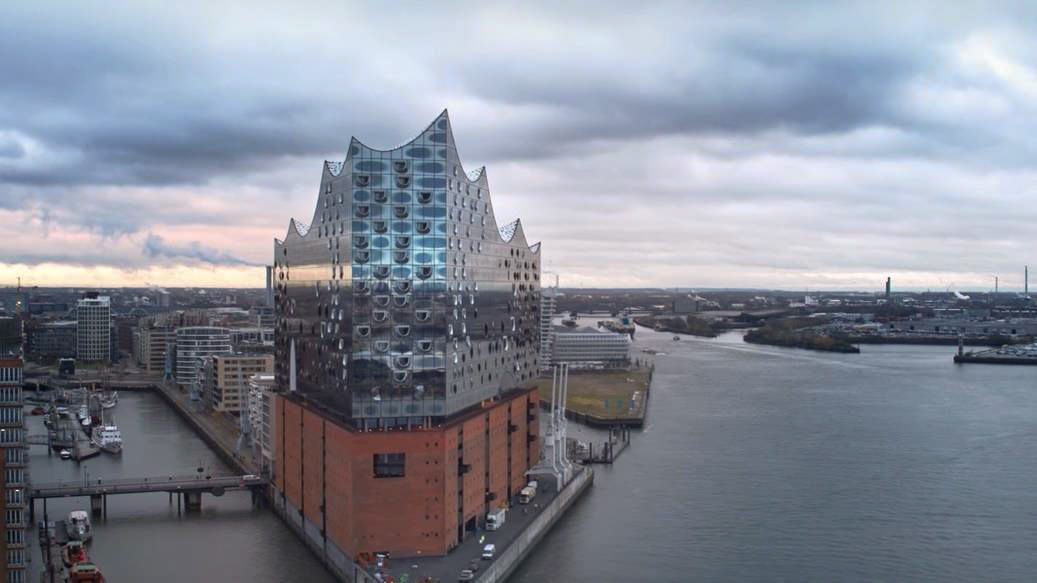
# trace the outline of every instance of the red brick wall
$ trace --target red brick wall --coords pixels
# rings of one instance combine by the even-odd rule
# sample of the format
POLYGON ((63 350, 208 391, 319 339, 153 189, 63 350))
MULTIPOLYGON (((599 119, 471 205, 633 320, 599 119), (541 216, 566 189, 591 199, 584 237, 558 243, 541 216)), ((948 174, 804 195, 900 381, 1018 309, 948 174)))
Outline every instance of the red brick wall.
MULTIPOLYGON (((302 509, 305 517, 320 527, 323 523, 322 513, 324 478, 323 472, 325 448, 322 432, 324 422, 322 417, 308 409, 302 409, 303 423, 303 443, 302 447, 303 469, 303 481, 302 485, 303 499, 303 505, 302 509)), ((327 463, 333 463, 337 456, 328 456, 327 463)))
POLYGON ((358 543, 354 539, 353 506, 353 459, 344 453, 349 451, 351 433, 337 424, 328 422, 326 441, 329 461, 326 468, 327 524, 328 537, 349 553, 355 556, 358 543))
POLYGON ((489 411, 489 438, 490 442, 489 475, 489 491, 495 495, 494 499, 488 503, 491 510, 507 505, 509 496, 507 479, 508 473, 507 461, 508 457, 508 404, 503 402, 489 411))
POLYGON ((278 473, 274 483, 294 506, 302 509, 307 519, 320 527, 326 518, 320 506, 325 505, 328 537, 353 558, 362 552, 388 551, 398 556, 441 555, 456 545, 458 535, 457 488, 463 482, 463 520, 476 518, 481 526, 486 516, 487 450, 490 454, 489 483, 497 498, 488 505, 491 509, 503 504, 524 484, 527 458, 526 420, 528 397, 527 393, 509 401, 497 402, 441 427, 424 430, 356 432, 296 402, 278 398, 274 407, 278 417, 275 440, 278 473), (405 476, 375 478, 373 463, 374 454, 405 453, 405 476), (512 434, 512 487, 509 492, 507 456, 509 418, 520 428, 512 434), (463 461, 472 467, 460 480, 457 474, 458 431, 463 429, 463 461), (285 449, 280 451, 283 436, 285 449))

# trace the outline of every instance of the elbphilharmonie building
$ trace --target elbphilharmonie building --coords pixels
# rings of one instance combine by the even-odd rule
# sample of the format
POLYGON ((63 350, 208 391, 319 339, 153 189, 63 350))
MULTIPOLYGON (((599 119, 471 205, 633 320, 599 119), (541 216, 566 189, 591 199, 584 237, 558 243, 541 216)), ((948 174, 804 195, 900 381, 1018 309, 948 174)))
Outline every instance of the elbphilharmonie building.
POLYGON ((393 549, 399 552, 445 552, 476 527, 484 515, 516 493, 524 483, 524 472, 538 461, 536 377, 539 339, 540 247, 528 243, 519 220, 500 225, 494 213, 485 168, 466 172, 456 146, 446 110, 418 135, 404 145, 380 151, 352 138, 344 162, 324 164, 314 214, 307 225, 292 218, 285 239, 275 241, 273 268, 276 314, 277 459, 274 478, 282 503, 319 527, 346 556, 371 549, 393 549), (388 479, 371 486, 382 493, 370 503, 394 505, 398 511, 425 499, 414 520, 436 523, 419 532, 396 532, 391 526, 364 520, 355 510, 368 479, 388 479), (327 500, 327 489, 346 488, 336 520, 346 521, 337 535, 327 522, 335 502, 327 500), (318 482, 322 492, 319 504, 306 495, 318 482), (347 487, 329 482, 340 478, 347 487))
POLYGON ((536 371, 538 339, 539 245, 529 246, 519 221, 499 225, 494 214, 485 167, 469 173, 463 168, 445 110, 427 129, 405 145, 382 151, 352 140, 344 163, 325 163, 316 209, 308 226, 292 219, 285 240, 274 243, 279 363, 286 363, 294 351, 295 367, 279 367, 281 385, 362 426, 380 427, 426 423, 430 418, 443 418, 527 382, 536 371))

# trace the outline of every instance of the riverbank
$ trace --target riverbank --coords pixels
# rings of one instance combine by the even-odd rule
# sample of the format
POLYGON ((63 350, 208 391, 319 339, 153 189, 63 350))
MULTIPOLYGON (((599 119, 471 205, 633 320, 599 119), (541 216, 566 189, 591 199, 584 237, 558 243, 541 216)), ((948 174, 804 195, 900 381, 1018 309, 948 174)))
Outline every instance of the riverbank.
POLYGON ((717 336, 717 330, 706 320, 692 316, 682 316, 677 315, 669 317, 641 316, 632 318, 635 324, 657 331, 679 334, 687 334, 695 336, 711 338, 717 336))
MULTIPOLYGON (((959 342, 958 336, 948 335, 928 335, 922 336, 916 335, 906 336, 878 335, 857 335, 849 334, 841 337, 850 342, 856 344, 892 344, 915 345, 943 345, 956 346, 959 342)), ((962 344, 969 346, 1000 346, 1008 344, 1024 344, 1030 340, 1020 340, 1016 343, 1011 337, 998 336, 988 337, 966 337, 962 339, 962 344)))
POLYGON ((744 341, 748 343, 794 348, 799 348, 826 352, 849 353, 859 353, 860 349, 842 337, 830 334, 821 327, 828 322, 815 318, 793 317, 769 320, 761 327, 749 330, 743 337, 744 341))

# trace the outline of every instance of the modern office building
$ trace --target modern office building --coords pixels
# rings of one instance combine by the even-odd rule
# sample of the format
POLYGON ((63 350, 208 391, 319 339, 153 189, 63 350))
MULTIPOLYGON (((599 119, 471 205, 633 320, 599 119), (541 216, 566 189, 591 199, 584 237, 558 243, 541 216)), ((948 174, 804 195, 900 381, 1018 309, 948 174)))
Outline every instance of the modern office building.
POLYGON ((601 364, 607 366, 620 366, 629 363, 631 339, 628 335, 590 327, 570 328, 559 326, 554 331, 553 362, 569 362, 573 366, 580 365, 601 364))
POLYGON ((0 317, 0 357, 11 356, 21 356, 23 352, 24 338, 24 324, 23 317, 19 316, 15 317, 0 317))
POLYGON ((137 363, 147 371, 155 373, 164 372, 167 352, 173 351, 176 344, 176 329, 169 327, 155 327, 144 325, 134 329, 134 357, 137 363))
POLYGON ((45 359, 68 358, 75 358, 77 350, 77 321, 31 322, 26 331, 26 353, 34 358, 45 359))
POLYGON ((263 460, 261 466, 263 470, 268 472, 273 466, 274 459, 273 448, 273 429, 276 419, 273 413, 274 391, 274 374, 258 374, 252 376, 248 381, 247 408, 250 421, 252 445, 254 453, 263 460))
POLYGON ((112 325, 110 299, 106 296, 98 296, 94 295, 78 300, 76 311, 77 325, 77 352, 76 356, 79 360, 90 362, 111 360, 112 354, 112 325))
POLYGON ((325 163, 315 212, 309 226, 292 219, 285 239, 274 243, 275 345, 275 499, 280 511, 326 553, 326 560, 347 572, 358 553, 389 551, 398 556, 443 555, 484 523, 487 512, 508 504, 528 480, 525 472, 539 460, 538 399, 534 384, 539 346, 540 245, 529 246, 519 221, 498 225, 492 207, 485 168, 469 174, 462 167, 445 111, 427 129, 408 143, 390 150, 376 150, 352 139, 344 163, 325 163))
POLYGON ((267 328, 254 327, 240 328, 230 328, 231 344, 236 351, 244 349, 241 347, 273 346, 274 336, 273 326, 267 328))
POLYGON ((183 387, 189 387, 195 383, 203 381, 200 373, 204 359, 208 357, 223 354, 228 354, 232 351, 229 330, 224 328, 197 326, 192 326, 176 329, 176 343, 175 374, 177 384, 183 387))
POLYGON ((27 572, 28 552, 26 532, 27 524, 27 510, 25 490, 28 479, 23 410, 22 385, 23 363, 21 358, 0 358, 0 449, 4 453, 0 458, 0 486, 5 494, 2 502, 4 519, 0 524, 0 565, 4 570, 0 574, 0 582, 21 583, 28 581, 27 572))
POLYGON ((272 375, 274 359, 273 354, 248 354, 232 353, 212 356, 211 378, 206 379, 204 399, 216 411, 235 413, 240 413, 247 405, 249 382, 254 375, 272 375))
POLYGON ((554 328, 552 323, 557 307, 557 303, 558 287, 542 287, 541 295, 540 316, 540 325, 539 366, 542 371, 551 367, 552 361, 552 357, 554 334, 554 328))

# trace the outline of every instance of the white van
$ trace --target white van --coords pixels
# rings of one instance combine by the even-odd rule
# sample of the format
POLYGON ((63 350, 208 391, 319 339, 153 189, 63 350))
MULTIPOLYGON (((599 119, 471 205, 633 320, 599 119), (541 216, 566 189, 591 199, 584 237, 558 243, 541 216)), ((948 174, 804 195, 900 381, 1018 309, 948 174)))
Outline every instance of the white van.
POLYGON ((482 555, 482 559, 490 559, 494 558, 495 552, 495 544, 486 544, 483 548, 482 555))

